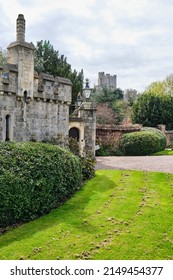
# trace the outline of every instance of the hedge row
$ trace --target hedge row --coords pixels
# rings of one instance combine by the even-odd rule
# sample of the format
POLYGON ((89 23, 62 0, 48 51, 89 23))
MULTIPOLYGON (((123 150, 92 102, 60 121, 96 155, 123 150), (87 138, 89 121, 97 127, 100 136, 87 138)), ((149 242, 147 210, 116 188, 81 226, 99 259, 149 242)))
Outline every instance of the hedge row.
POLYGON ((158 129, 151 127, 144 127, 140 130, 142 131, 146 131, 153 132, 156 136, 157 134, 157 136, 159 140, 157 147, 157 150, 160 151, 165 149, 167 143, 166 138, 166 136, 158 129))
POLYGON ((38 143, 1 143, 0 146, 0 228, 18 222, 28 221, 47 213, 51 210, 56 207, 72 195, 81 186, 81 165, 78 158, 68 151, 53 145, 38 143))
POLYGON ((143 131, 130 133, 123 135, 121 141, 121 148, 124 155, 131 156, 136 156, 149 155, 151 154, 165 149, 166 145, 166 138, 159 130, 155 129, 144 129, 143 131))

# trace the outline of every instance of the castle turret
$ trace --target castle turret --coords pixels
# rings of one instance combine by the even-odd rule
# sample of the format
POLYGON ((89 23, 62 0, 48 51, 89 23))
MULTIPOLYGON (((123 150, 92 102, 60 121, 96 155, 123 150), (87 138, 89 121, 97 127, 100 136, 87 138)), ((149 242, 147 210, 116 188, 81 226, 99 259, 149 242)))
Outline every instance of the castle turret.
POLYGON ((16 26, 16 41, 11 43, 8 47, 7 60, 8 63, 17 65, 18 69, 18 88, 17 95, 20 96, 24 96, 24 92, 28 97, 33 97, 33 92, 34 70, 34 50, 35 48, 33 44, 25 42, 25 20, 23 15, 19 14, 17 19, 16 26))

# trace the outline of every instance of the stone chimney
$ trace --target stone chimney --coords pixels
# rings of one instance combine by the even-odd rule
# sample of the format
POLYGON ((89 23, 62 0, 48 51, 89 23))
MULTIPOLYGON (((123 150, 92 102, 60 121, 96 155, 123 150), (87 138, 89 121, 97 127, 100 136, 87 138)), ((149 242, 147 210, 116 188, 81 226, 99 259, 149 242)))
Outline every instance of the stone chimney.
POLYGON ((25 42, 25 21, 24 16, 25 15, 19 14, 17 19, 16 32, 16 41, 21 42, 25 42))
POLYGON ((8 63, 17 65, 18 69, 18 86, 17 95, 19 96, 23 96, 25 91, 26 92, 28 97, 32 97, 33 95, 34 70, 34 50, 35 48, 33 44, 25 41, 25 22, 24 15, 20 14, 19 13, 16 23, 16 41, 11 43, 8 47, 7 60, 8 63))

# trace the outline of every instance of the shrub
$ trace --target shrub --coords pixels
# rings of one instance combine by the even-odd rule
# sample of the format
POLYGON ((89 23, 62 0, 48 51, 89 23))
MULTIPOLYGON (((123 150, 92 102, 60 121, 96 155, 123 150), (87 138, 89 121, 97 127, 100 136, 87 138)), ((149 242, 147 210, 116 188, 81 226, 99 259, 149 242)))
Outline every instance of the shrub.
MULTIPOLYGON (((80 154, 79 144, 77 140, 77 139, 70 137, 68 139, 68 148, 70 151, 72 153, 80 159, 81 169, 82 182, 83 181, 84 181, 91 178, 95 176, 95 164, 96 162, 93 156, 89 154, 85 157, 81 157, 80 154)), ((54 145, 60 145, 60 142, 56 139, 53 139, 49 140, 45 140, 44 143, 48 143, 54 145)))
POLYGON ((116 156, 121 155, 121 152, 119 147, 120 139, 120 133, 119 135, 115 135, 115 134, 110 132, 108 135, 102 136, 101 137, 97 136, 97 143, 100 147, 100 149, 96 151, 96 155, 99 156, 116 156))
POLYGON ((152 132, 156 134, 160 140, 159 144, 161 145, 159 146, 158 147, 159 151, 164 150, 166 146, 167 142, 166 140, 166 136, 158 129, 151 127, 142 127, 141 131, 147 131, 152 132))
POLYGON ((69 137, 69 148, 71 152, 75 155, 79 156, 80 154, 79 148, 79 144, 77 140, 75 138, 69 137))
POLYGON ((126 134, 123 135, 121 141, 121 148, 123 153, 128 156, 136 156, 149 155, 153 153, 157 152, 164 149, 166 146, 166 141, 163 140, 158 131, 157 133, 149 130, 145 131, 143 131, 130 133, 126 134), (165 145, 163 144, 164 142, 165 144, 165 145))
POLYGON ((90 179, 95 176, 95 164, 96 162, 92 155, 88 155, 85 157, 81 157, 80 159, 82 171, 82 177, 83 181, 90 179))
POLYGON ((81 186, 81 166, 78 158, 68 151, 54 145, 39 143, 1 143, 0 146, 0 218, 1 216, 0 225, 1 227, 19 222, 27 221, 31 220, 48 212, 59 205, 74 193, 81 186))

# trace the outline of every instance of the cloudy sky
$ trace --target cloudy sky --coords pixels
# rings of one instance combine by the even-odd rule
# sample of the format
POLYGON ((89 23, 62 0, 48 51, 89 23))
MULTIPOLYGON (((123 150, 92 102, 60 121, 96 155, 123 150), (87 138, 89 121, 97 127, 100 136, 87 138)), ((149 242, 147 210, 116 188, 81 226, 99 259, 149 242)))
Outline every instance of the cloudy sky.
POLYGON ((89 78, 92 86, 97 83, 98 77, 98 72, 104 72, 112 75, 116 74, 118 86, 123 89, 134 88, 139 91, 144 90, 151 82, 161 80, 173 73, 173 0, 0 0, 0 46, 3 50, 13 41, 16 39, 16 21, 18 14, 24 14, 26 22, 26 41, 35 43, 41 40, 48 40, 60 54, 64 54, 72 67, 78 71, 84 69, 85 78, 89 78))

